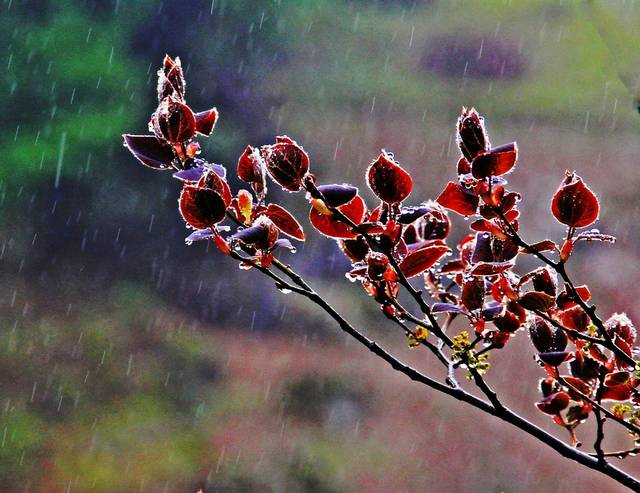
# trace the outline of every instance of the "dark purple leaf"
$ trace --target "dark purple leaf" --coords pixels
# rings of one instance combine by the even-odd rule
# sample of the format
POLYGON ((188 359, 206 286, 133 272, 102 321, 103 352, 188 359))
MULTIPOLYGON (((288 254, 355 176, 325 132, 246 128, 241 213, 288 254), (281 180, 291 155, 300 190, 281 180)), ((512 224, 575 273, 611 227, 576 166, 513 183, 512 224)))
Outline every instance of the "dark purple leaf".
POLYGON ((434 303, 431 309, 432 313, 456 313, 465 314, 466 312, 463 307, 454 304, 446 303, 434 303))
POLYGON ((154 135, 135 135, 123 134, 124 144, 135 157, 144 165, 156 169, 168 169, 172 168, 172 162, 174 158, 174 154, 172 148, 168 145, 161 142, 154 135))

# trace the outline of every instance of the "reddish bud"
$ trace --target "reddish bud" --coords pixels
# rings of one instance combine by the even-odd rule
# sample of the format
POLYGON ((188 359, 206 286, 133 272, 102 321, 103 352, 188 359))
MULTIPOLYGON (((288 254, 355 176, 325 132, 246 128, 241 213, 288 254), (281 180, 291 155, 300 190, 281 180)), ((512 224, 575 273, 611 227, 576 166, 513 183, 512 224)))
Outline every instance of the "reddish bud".
POLYGON ((252 187, 258 196, 263 196, 266 192, 266 187, 265 164, 263 159, 258 149, 255 149, 248 145, 244 152, 238 160, 237 171, 238 177, 242 180, 252 185, 252 187))
POLYGON ((589 226, 598 219, 599 209, 599 203, 595 194, 587 187, 579 176, 572 172, 567 171, 565 178, 553 198, 552 203, 552 212, 554 216, 559 222, 568 226, 577 228, 589 226))
POLYGON ((158 72, 158 85, 157 87, 158 97, 159 102, 170 96, 182 100, 184 99, 185 89, 186 85, 181 64, 179 57, 173 59, 167 55, 165 55, 162 68, 158 72))
POLYGON ((253 208, 253 198, 251 194, 246 190, 242 189, 237 192, 237 200, 234 202, 237 206, 237 211, 241 217, 241 222, 245 223, 249 223, 251 222, 254 209, 253 208))
POLYGON ((302 186, 302 180, 309 168, 309 158, 306 152, 294 141, 288 137, 284 136, 278 136, 275 144, 261 147, 261 153, 265 162, 267 171, 274 181, 280 185, 285 190, 291 192, 296 192, 300 190, 302 186))
POLYGON ((367 269, 367 275, 371 281, 379 281, 383 280, 386 273, 389 268, 389 260, 386 255, 378 252, 369 252, 366 257, 367 269))
POLYGON ((539 384, 541 393, 542 393, 543 397, 547 397, 553 393, 555 386, 555 379, 551 378, 546 378, 541 380, 539 384))
POLYGON ((404 169, 395 162, 393 155, 383 151, 377 159, 370 166, 367 172, 367 183, 376 196, 386 203, 395 204, 401 202, 411 193, 413 184, 411 177, 404 169))
POLYGON ((492 331, 489 335, 488 339, 492 346, 499 349, 503 348, 509 340, 511 336, 510 332, 505 332, 500 330, 498 331, 492 331))
POLYGON ((476 110, 472 108, 468 110, 463 108, 462 113, 458 120, 457 128, 458 132, 457 138, 457 142, 464 157, 470 162, 480 153, 486 151, 490 146, 488 137, 484 127, 484 119, 478 114, 476 110))

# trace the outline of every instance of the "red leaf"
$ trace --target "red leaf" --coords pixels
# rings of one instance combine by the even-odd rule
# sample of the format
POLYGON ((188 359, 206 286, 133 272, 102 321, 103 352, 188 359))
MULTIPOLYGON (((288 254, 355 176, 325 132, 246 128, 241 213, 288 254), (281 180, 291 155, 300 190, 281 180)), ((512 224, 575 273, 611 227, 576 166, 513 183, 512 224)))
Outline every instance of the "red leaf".
POLYGON ((463 260, 458 259, 457 260, 453 260, 446 263, 443 267, 441 271, 443 273, 459 272, 463 270, 464 270, 464 265, 462 261, 463 260))
POLYGON ((470 223, 470 229, 480 232, 488 232, 501 239, 507 238, 507 236, 498 225, 491 221, 484 219, 479 219, 470 223))
POLYGON ((604 383, 605 387, 614 387, 620 385, 626 384, 630 380, 631 376, 628 371, 618 371, 616 372, 610 373, 605 376, 604 383))
POLYGON ((475 178, 480 179, 486 178, 490 176, 497 176, 505 174, 512 170, 515 165, 517 157, 517 144, 514 142, 491 149, 484 153, 479 154, 472 162, 472 173, 475 178))
POLYGON ((553 415, 557 414, 561 411, 568 407, 570 400, 570 395, 566 392, 563 391, 554 393, 538 402, 536 404, 539 410, 547 414, 553 415))
POLYGON ((161 102, 156 111, 152 116, 151 122, 154 132, 158 138, 162 138, 172 144, 180 144, 192 138, 196 132, 196 120, 193 111, 184 103, 171 97, 167 97, 161 102))
POLYGON ((431 267, 449 251, 448 247, 443 245, 432 245, 411 252, 400 262, 399 267, 401 272, 408 278, 410 278, 420 274, 431 267))
POLYGON ((518 301, 522 307, 528 310, 545 312, 555 304, 555 298, 546 293, 537 291, 532 291, 524 294, 518 301))
POLYGON ((480 277, 471 277, 463 282, 461 296, 461 301, 467 310, 471 311, 482 308, 484 301, 485 292, 484 285, 484 280, 480 277))
MULTIPOLYGON (((565 291, 559 294, 556 301, 557 305, 560 309, 567 309, 577 305, 572 296, 571 296, 565 291)), ((588 287, 585 285, 575 287, 578 296, 585 302, 589 301, 591 298, 591 294, 588 287)))
POLYGON ((284 136, 278 136, 275 144, 262 147, 262 155, 265 161, 267 171, 274 181, 280 185, 285 190, 291 192, 296 192, 300 190, 302 185, 302 179, 309 169, 309 157, 302 147, 288 137, 284 136))
POLYGON ((579 176, 572 172, 567 171, 566 176, 553 198, 552 203, 552 212, 554 216, 559 222, 568 226, 577 228, 589 226, 598 219, 599 209, 599 203, 595 194, 587 187, 579 176))
POLYGON ((503 315, 494 319, 493 323, 499 330, 510 333, 514 333, 521 327, 521 322, 516 314, 509 311, 506 311, 503 315))
MULTIPOLYGON (((316 207, 312 207, 309 216, 310 221, 315 228, 324 235, 334 238, 343 239, 351 239, 355 238, 359 235, 352 231, 350 226, 333 218, 330 212, 321 212, 316 207)), ((355 223, 358 224, 362 221, 365 211, 365 205, 363 200, 358 194, 350 202, 337 208, 341 212, 355 223)))
POLYGON ((179 209, 184 219, 188 224, 197 229, 202 229, 209 228, 224 219, 226 210, 226 206, 220 194, 214 190, 197 186, 186 184, 183 188, 179 200, 179 209))
POLYGON ((536 316, 529 325, 529 333, 532 343, 539 352, 548 352, 554 347, 554 333, 550 325, 545 320, 540 317, 536 316))
POLYGON ((449 182, 444 190, 436 200, 439 203, 444 207, 464 216, 470 216, 475 214, 477 210, 479 202, 479 197, 473 194, 458 184, 451 182, 449 182))
POLYGON ((498 274, 506 271, 512 268, 515 264, 512 262, 480 262, 471 270, 470 274, 476 276, 488 276, 498 274))
POLYGON ((301 226, 297 220, 287 210, 276 204, 269 204, 263 214, 270 218, 277 228, 286 234, 301 241, 305 241, 305 236, 301 226))
MULTIPOLYGON (((591 396, 592 390, 589 384, 578 378, 570 376, 562 376, 563 380, 568 383, 572 387, 573 387, 578 391, 587 396, 591 396)), ((571 393, 571 388, 569 388, 569 394, 574 395, 575 393, 576 400, 583 399, 580 395, 575 392, 571 393)))
POLYGON ((367 182, 372 191, 384 202, 395 204, 400 202, 406 198, 412 191, 413 182, 411 176, 400 166, 396 163, 391 154, 383 151, 377 159, 372 163, 367 172, 367 182))
POLYGON ((574 306, 559 313, 559 317, 561 322, 564 326, 581 332, 585 332, 590 324, 590 320, 588 316, 580 306, 574 306))
POLYGON ((354 239, 349 239, 339 240, 339 245, 344 254, 354 263, 362 261, 366 256, 369 251, 369 247, 367 242, 364 237, 360 236, 354 239))
POLYGON ((146 166, 156 169, 171 169, 174 156, 171 146, 165 144, 152 135, 135 135, 123 134, 124 144, 134 156, 137 159, 146 166))
POLYGON ((213 170, 207 170, 202 176, 198 182, 198 187, 207 188, 216 191, 222 198, 226 208, 230 205, 232 198, 231 192, 229 186, 226 181, 222 178, 213 170))
POLYGON ((601 399, 604 400, 625 401, 631 398, 632 390, 630 386, 626 385, 621 385, 613 387, 605 387, 601 395, 601 399))
POLYGON ((196 127, 196 131, 201 134, 207 136, 211 134, 217 121, 218 117, 218 112, 216 108, 211 109, 206 111, 195 113, 196 127))
MULTIPOLYGON (((553 250, 558 250, 557 245, 551 240, 547 239, 530 245, 533 250, 537 252, 541 252, 553 250)), ((529 249, 521 249, 519 253, 530 253, 529 249)))

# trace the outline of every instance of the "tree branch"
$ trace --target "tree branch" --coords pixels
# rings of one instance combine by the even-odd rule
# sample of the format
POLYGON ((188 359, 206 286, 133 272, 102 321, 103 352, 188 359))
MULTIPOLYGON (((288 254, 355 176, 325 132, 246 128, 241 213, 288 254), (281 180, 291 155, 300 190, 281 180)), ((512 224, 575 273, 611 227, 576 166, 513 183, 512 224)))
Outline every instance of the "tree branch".
POLYGON ((297 274, 290 268, 280 263, 287 271, 291 279, 295 279, 294 284, 289 283, 267 268, 232 251, 229 256, 239 261, 248 263, 280 285, 298 294, 307 298, 326 312, 338 325, 343 331, 352 337, 374 354, 384 360, 395 370, 403 374, 414 381, 441 392, 511 424, 537 439, 556 451, 561 455, 608 476, 623 485, 635 491, 640 491, 640 481, 623 471, 586 453, 579 451, 520 416, 506 406, 496 408, 489 403, 467 392, 460 387, 454 388, 439 382, 425 375, 397 359, 374 341, 368 338, 356 329, 348 322, 327 302, 319 295, 297 274))

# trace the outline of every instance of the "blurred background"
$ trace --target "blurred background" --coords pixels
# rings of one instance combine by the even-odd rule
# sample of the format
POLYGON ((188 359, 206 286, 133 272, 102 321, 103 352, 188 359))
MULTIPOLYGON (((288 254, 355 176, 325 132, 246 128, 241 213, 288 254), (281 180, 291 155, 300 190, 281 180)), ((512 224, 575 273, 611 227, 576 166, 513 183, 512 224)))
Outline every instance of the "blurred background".
MULTIPOLYGON (((156 71, 165 53, 181 57, 187 76, 187 102, 198 111, 216 105, 222 116, 212 137, 202 141, 204 157, 233 169, 246 144, 265 145, 284 132, 303 144, 321 181, 350 181, 364 188, 363 170, 384 146, 415 176, 414 203, 436 196, 455 172, 454 124, 462 106, 475 106, 485 116, 493 144, 518 140, 521 158, 510 184, 525 195, 522 222, 527 239, 560 238, 564 230, 551 217, 548 204, 566 169, 576 169, 603 200, 600 230, 618 236, 617 245, 583 245, 571 268, 579 284, 589 282, 603 316, 623 310, 637 320, 640 200, 640 117, 619 74, 640 73, 640 6, 632 0, 603 2, 591 7, 578 0, 375 0, 181 0, 2 0, 0 20, 3 110, 0 114, 0 276, 0 491, 5 492, 281 492, 411 492, 620 491, 616 484, 564 459, 522 433, 404 379, 340 333, 332 322, 303 300, 284 295, 255 273, 245 272, 204 245, 184 246, 185 228, 175 205, 180 186, 170 175, 142 168, 122 146, 121 133, 143 133, 155 102, 156 71)), ((333 242, 310 230, 303 197, 280 195, 302 220, 310 240, 289 261, 368 334, 382 340, 403 359, 442 378, 429 353, 408 348, 404 337, 384 323, 375 304, 343 277, 347 265, 333 242)), ((507 393, 506 403, 564 439, 563 431, 536 410, 538 369, 526 336, 521 332, 504 352, 493 355, 489 382, 507 393)), ((625 436, 611 432, 606 446, 622 446, 625 436)), ((594 442, 588 424, 579 430, 586 447, 594 442)), ((624 462, 625 469, 640 474, 637 457, 624 462)), ((467 223, 457 220, 453 240, 462 237, 467 223)))

